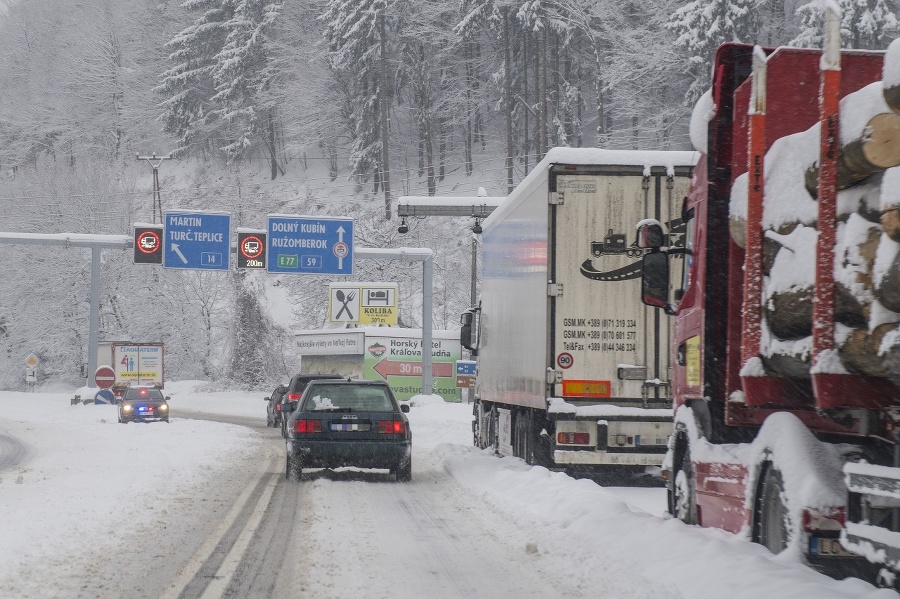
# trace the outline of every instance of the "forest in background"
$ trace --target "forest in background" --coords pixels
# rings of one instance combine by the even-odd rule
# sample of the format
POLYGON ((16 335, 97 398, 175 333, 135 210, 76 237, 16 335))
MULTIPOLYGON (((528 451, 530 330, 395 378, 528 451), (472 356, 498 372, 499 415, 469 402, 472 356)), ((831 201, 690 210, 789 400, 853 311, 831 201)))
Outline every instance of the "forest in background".
MULTIPOLYGON (((4 231, 130 234, 132 224, 153 219, 150 167, 135 154, 171 155, 160 166, 162 208, 231 211, 235 226, 264 228, 266 213, 354 216, 358 247, 429 247, 435 250, 435 327, 452 329, 469 301, 471 218, 415 221, 407 235, 398 235, 392 207, 400 195, 474 195, 479 186, 500 197, 521 180, 551 146, 593 146, 614 149, 688 149, 687 123, 693 101, 709 86, 709 65, 716 45, 726 41, 805 46, 821 45, 821 3, 786 0, 647 0, 642 2, 597 0, 307 0, 282 2, 251 0, 11 0, 0 14, 0 212, 4 231)), ((327 280, 319 277, 173 271, 132 265, 130 253, 105 251, 101 339, 166 342, 168 379, 225 379, 251 387, 283 379, 297 367, 291 348, 291 330, 318 328, 324 324, 327 280)), ((0 388, 24 388, 24 357, 33 352, 40 358, 42 379, 76 383, 85 358, 90 272, 89 251, 0 245, 0 388)), ((844 47, 882 49, 897 34, 896 6, 887 0, 841 0, 844 47)), ((419 326, 420 268, 367 260, 358 263, 354 280, 400 282, 402 324, 419 326)))

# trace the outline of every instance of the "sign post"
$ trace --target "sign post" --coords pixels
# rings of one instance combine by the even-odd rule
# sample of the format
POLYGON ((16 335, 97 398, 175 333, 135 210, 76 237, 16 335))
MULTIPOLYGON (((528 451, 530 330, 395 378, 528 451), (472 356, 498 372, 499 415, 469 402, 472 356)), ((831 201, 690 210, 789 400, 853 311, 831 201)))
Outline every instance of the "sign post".
POLYGON ((228 270, 230 265, 231 238, 230 240, 231 218, 230 213, 208 213, 193 211, 165 211, 164 258, 163 263, 165 268, 211 270, 228 270))
POLYGON ((456 378, 456 387, 461 388, 473 388, 475 385, 476 361, 464 360, 458 360, 455 362, 456 378))
POLYGON ((37 380, 36 372, 36 368, 39 363, 38 359, 34 353, 30 353, 25 362, 26 367, 25 378, 26 381, 32 389, 37 380))
POLYGON ((281 215, 269 215, 267 229, 267 273, 283 274, 349 275, 353 273, 353 218, 327 218, 281 215))

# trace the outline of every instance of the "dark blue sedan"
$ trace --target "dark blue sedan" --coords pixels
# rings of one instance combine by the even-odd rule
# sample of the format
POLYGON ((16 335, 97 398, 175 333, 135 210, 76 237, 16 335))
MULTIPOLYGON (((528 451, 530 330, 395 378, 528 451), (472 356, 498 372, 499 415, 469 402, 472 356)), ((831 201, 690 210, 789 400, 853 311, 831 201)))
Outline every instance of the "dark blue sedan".
POLYGON ((410 481, 412 477, 411 462, 411 433, 407 415, 410 406, 399 403, 385 382, 356 380, 317 380, 309 383, 287 423, 288 435, 286 443, 286 477, 298 481, 304 468, 334 468, 348 466, 363 468, 386 469, 400 481, 410 481))

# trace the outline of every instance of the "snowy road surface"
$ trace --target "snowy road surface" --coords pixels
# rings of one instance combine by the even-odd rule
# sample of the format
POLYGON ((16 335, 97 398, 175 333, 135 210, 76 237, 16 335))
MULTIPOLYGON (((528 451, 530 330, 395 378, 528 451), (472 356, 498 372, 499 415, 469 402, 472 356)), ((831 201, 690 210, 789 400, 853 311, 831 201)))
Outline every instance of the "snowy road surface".
POLYGON ((791 555, 772 556, 764 549, 721 531, 691 528, 664 516, 663 489, 608 489, 509 458, 498 458, 470 446, 469 406, 424 401, 410 411, 414 447, 412 484, 395 483, 385 474, 344 470, 337 472, 309 471, 298 484, 283 479, 283 448, 277 431, 265 428, 263 393, 207 392, 190 382, 166 388, 173 397, 173 423, 118 425, 112 406, 70 406, 67 393, 0 393, 0 433, 18 440, 19 461, 0 471, 0 597, 216 597, 220 596, 395 597, 533 597, 670 598, 896 599, 898 594, 856 580, 834 581, 805 568, 791 555), (179 411, 238 418, 246 426, 178 417, 179 411))

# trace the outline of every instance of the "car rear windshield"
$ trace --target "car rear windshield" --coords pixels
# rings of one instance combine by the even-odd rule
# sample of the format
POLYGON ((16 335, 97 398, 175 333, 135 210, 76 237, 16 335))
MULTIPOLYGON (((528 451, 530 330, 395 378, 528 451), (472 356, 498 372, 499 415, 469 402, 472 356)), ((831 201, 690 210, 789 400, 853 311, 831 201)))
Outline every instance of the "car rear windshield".
POLYGON ((162 393, 158 388, 135 388, 133 389, 127 389, 124 398, 127 400, 152 400, 156 401, 165 399, 162 393))
POLYGON ((364 411, 391 411, 395 409, 387 390, 383 387, 377 386, 337 384, 316 384, 309 392, 308 398, 304 404, 303 411, 324 411, 341 410, 364 411))

